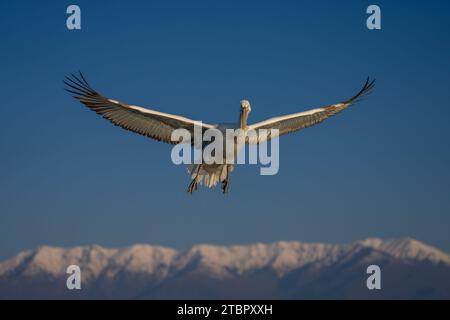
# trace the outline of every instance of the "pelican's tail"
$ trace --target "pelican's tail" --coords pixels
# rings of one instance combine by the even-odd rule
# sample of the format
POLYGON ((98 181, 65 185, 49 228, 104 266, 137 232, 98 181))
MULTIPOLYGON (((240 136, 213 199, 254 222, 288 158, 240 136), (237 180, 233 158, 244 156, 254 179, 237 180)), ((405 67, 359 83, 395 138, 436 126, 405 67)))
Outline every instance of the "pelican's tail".
MULTIPOLYGON (((226 165, 207 165, 203 164, 200 168, 200 164, 191 164, 187 166, 188 171, 192 178, 197 180, 198 183, 203 184, 207 187, 211 188, 217 185, 217 183, 224 181, 226 179, 227 173, 226 165)), ((228 174, 232 172, 235 166, 231 165, 228 170, 229 170, 228 174)))

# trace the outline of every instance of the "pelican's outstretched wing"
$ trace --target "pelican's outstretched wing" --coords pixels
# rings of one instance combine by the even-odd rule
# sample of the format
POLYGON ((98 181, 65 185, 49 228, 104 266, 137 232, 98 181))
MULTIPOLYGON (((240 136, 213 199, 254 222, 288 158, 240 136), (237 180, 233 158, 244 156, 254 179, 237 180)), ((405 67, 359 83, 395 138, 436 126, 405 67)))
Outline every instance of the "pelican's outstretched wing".
POLYGON ((279 129, 279 136, 289 133, 297 131, 317 124, 345 109, 357 101, 365 95, 367 95, 373 89, 375 80, 370 81, 369 77, 362 89, 353 97, 343 102, 320 108, 310 110, 302 112, 273 118, 257 123, 248 126, 248 128, 256 131, 257 135, 253 136, 249 134, 248 141, 250 143, 259 143, 272 138, 269 130, 267 137, 258 134, 258 129, 279 129))
MULTIPOLYGON (((67 77, 64 83, 68 86, 66 90, 74 95, 73 97, 77 99, 86 106, 114 124, 130 131, 161 141, 172 144, 179 143, 171 140, 171 135, 174 130, 183 128, 191 132, 192 142, 194 141, 193 136, 195 126, 200 126, 200 123, 184 117, 165 113, 136 106, 130 105, 113 100, 101 95, 92 89, 81 73, 77 76, 72 74, 71 77, 67 77)), ((202 131, 214 127, 209 124, 201 123, 202 131)))

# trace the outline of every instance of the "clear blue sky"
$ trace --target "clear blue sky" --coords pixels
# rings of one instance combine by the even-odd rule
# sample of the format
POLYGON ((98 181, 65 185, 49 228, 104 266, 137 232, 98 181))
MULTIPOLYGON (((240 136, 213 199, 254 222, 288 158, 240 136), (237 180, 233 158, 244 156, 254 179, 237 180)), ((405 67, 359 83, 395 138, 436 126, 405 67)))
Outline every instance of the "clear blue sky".
POLYGON ((6 258, 21 250, 43 245, 69 246, 95 243, 106 246, 123 246, 138 242, 185 248, 195 243, 236 244, 282 240, 345 242, 372 236, 391 238, 409 236, 450 251, 450 80, 450 3, 446 1, 375 1, 382 9, 382 31, 370 31, 365 27, 367 1, 196 1, 192 2, 114 1, 75 1, 82 9, 82 31, 68 31, 65 26, 67 1, 14 1, 0 4, 1 54, 0 82, 2 123, 0 127, 0 258, 6 258), (277 176, 260 176, 257 166, 239 166, 232 175, 230 194, 223 196, 218 188, 209 190, 202 188, 192 197, 185 192, 190 180, 184 167, 171 164, 169 146, 115 127, 75 101, 63 90, 62 79, 67 73, 81 70, 96 89, 112 98, 213 123, 237 120, 240 99, 247 98, 253 103, 250 122, 340 101, 356 93, 368 75, 378 79, 375 92, 358 105, 317 126, 283 138, 280 142, 280 170, 277 176))

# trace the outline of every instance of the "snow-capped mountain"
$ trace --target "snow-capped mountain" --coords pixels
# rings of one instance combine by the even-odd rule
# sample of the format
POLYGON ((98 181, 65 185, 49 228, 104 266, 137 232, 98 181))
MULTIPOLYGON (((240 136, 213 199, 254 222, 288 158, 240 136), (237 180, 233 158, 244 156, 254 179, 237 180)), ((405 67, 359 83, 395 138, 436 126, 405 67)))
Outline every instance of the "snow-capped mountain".
POLYGON ((43 246, 31 251, 21 252, 15 257, 0 264, 0 298, 224 298, 450 298, 450 255, 413 239, 385 240, 372 238, 352 243, 339 245, 285 241, 268 244, 240 245, 232 246, 196 245, 185 252, 158 246, 141 244, 119 249, 108 249, 96 245, 64 249, 55 247, 43 246), (373 291, 366 288, 366 267, 372 264, 378 264, 382 271, 382 289, 373 291), (82 290, 67 290, 66 285, 66 268, 70 265, 77 265, 81 267, 82 290))

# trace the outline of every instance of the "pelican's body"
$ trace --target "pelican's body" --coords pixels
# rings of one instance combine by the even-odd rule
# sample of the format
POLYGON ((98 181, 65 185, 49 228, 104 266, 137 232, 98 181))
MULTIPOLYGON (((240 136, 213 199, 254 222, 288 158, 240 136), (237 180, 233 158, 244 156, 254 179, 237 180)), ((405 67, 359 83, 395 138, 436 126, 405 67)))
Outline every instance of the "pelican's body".
MULTIPOLYGON (((223 164, 216 163, 210 164, 204 163, 189 165, 188 170, 193 178, 188 188, 189 193, 195 192, 198 183, 203 183, 208 187, 212 187, 222 181, 222 189, 224 193, 228 192, 230 174, 234 168, 233 164, 240 149, 244 146, 234 141, 227 141, 226 129, 240 129, 244 137, 247 131, 251 130, 255 131, 261 129, 277 129, 279 136, 314 125, 345 109, 371 90, 375 83, 367 80, 363 88, 354 96, 344 102, 306 111, 273 118, 249 125, 247 121, 252 108, 248 100, 240 101, 240 115, 237 123, 224 123, 216 125, 202 123, 183 117, 127 104, 102 96, 91 88, 81 73, 79 77, 73 75, 63 82, 68 86, 66 90, 82 103, 114 124, 126 129, 166 143, 178 144, 170 138, 175 129, 184 129, 194 134, 194 128, 200 127, 202 133, 209 129, 216 129, 222 132, 224 147, 223 164), (226 143, 233 143, 233 154, 227 154, 226 143)), ((246 138, 245 143, 259 143, 275 137, 270 135, 264 136, 255 135, 246 138)), ((204 143, 203 147, 209 144, 204 143)))
POLYGON ((221 163, 206 164, 206 163, 189 165, 188 170, 193 179, 187 191, 191 193, 197 188, 198 183, 202 184, 203 183, 208 187, 213 187, 219 182, 224 182, 222 187, 225 194, 228 190, 230 173, 234 170, 234 164, 226 164, 231 162, 234 163, 238 154, 244 145, 238 144, 233 136, 231 140, 227 134, 227 130, 235 130, 240 129, 243 135, 245 135, 248 129, 247 122, 248 116, 251 110, 250 102, 246 100, 242 100, 240 103, 240 115, 239 120, 235 123, 222 123, 214 126, 215 129, 219 130, 224 138, 222 151, 224 149, 223 157, 221 163), (226 145, 233 145, 233 148, 227 149, 226 145))

